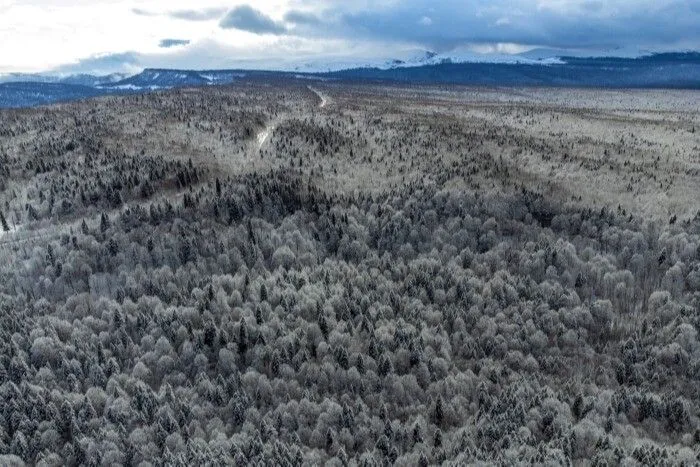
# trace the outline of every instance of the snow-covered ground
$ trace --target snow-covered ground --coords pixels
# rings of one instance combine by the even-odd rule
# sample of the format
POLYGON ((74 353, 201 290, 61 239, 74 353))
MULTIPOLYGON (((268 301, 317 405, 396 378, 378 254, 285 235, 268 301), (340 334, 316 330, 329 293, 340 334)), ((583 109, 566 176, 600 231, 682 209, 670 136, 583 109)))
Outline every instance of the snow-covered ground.
MULTIPOLYGON (((122 85, 117 85, 109 87, 107 89, 130 90, 152 90, 167 89, 167 87, 159 86, 155 85, 145 86, 139 86, 132 84, 124 84, 122 85)), ((98 86, 99 89, 106 88, 103 86, 98 86)))
POLYGON ((1 226, 0 229, 0 246, 12 244, 17 243, 22 240, 23 234, 15 235, 20 232, 22 232, 21 225, 9 225, 9 231, 5 231, 1 226))
POLYGON ((329 98, 325 95, 316 89, 311 86, 308 86, 308 89, 315 93, 319 98, 320 99, 319 108, 324 108, 327 104, 329 100, 329 98))
POLYGON ((258 149, 261 149, 265 142, 269 137, 274 130, 275 126, 274 124, 268 124, 262 131, 258 133, 256 137, 258 144, 258 149))
POLYGON ((262 61, 242 64, 244 68, 271 69, 279 71, 290 71, 312 73, 332 72, 350 69, 369 68, 387 69, 413 67, 446 63, 487 63, 548 65, 565 63, 557 57, 531 58, 523 55, 511 54, 483 54, 457 49, 444 53, 438 53, 422 50, 412 49, 392 57, 372 57, 368 58, 328 57, 303 59, 287 62, 279 60, 273 64, 262 61))
POLYGON ((18 231, 20 226, 15 226, 9 225, 9 231, 5 231, 1 226, 0 229, 0 241, 2 241, 3 237, 18 231))

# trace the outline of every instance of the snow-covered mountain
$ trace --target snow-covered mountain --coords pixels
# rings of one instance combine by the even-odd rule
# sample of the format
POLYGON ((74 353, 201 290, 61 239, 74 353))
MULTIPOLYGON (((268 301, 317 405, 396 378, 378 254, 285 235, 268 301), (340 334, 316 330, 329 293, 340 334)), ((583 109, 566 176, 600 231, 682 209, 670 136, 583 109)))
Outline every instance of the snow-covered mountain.
POLYGON ((654 51, 637 47, 614 47, 616 48, 598 49, 565 49, 539 48, 533 49, 517 55, 521 57, 533 60, 545 60, 553 58, 565 58, 569 57, 582 58, 621 58, 634 59, 651 55, 655 53, 654 51))
POLYGON ((146 90, 167 89, 177 87, 198 86, 228 84, 239 78, 244 77, 245 73, 229 70, 206 70, 202 71, 184 70, 146 69, 140 73, 117 81, 102 84, 98 87, 106 89, 125 90, 146 90))
POLYGON ((113 83, 124 79, 129 75, 121 73, 117 73, 106 75, 96 75, 80 73, 78 74, 56 73, 46 72, 48 73, 14 73, 0 74, 0 83, 53 83, 94 87, 113 83))
POLYGON ((663 87, 700 89, 700 53, 648 54, 633 58, 609 56, 584 57, 568 56, 561 58, 552 56, 553 51, 540 50, 523 55, 481 55, 460 51, 441 54, 423 51, 409 51, 399 58, 359 60, 335 59, 321 59, 292 63, 277 62, 274 66, 260 62, 245 62, 246 68, 219 70, 194 70, 146 69, 132 76, 116 75, 99 76, 87 75, 14 74, 0 77, 0 107, 23 107, 77 99, 99 95, 141 92, 163 89, 227 84, 243 79, 312 79, 361 81, 366 80, 404 82, 431 84, 453 84, 499 86, 587 86, 621 88, 663 87))
POLYGON ((292 71, 304 73, 323 73, 364 68, 374 68, 384 70, 445 64, 481 63, 547 65, 564 63, 561 59, 554 55, 546 57, 530 57, 522 55, 502 54, 480 54, 465 50, 457 49, 449 52, 441 53, 424 50, 409 50, 404 53, 389 58, 383 57, 361 59, 342 57, 333 57, 315 58, 292 63, 286 63, 278 61, 273 64, 258 64, 257 69, 273 69, 279 71, 292 71))
POLYGON ((445 53, 425 52, 424 55, 415 59, 403 61, 399 60, 392 62, 388 68, 407 67, 446 64, 480 63, 503 64, 517 64, 540 65, 562 64, 563 62, 558 56, 554 55, 543 57, 529 57, 521 55, 511 54, 481 54, 462 49, 458 49, 445 53))
POLYGON ((652 52, 636 48, 601 50, 535 49, 519 54, 488 54, 476 53, 470 50, 458 48, 450 51, 439 53, 421 49, 408 49, 391 57, 376 57, 362 58, 342 56, 309 57, 305 59, 268 59, 235 61, 229 70, 178 71, 175 75, 166 69, 145 68, 139 73, 115 73, 107 75, 98 75, 82 73, 70 73, 61 68, 54 72, 36 73, 20 73, 0 74, 0 83, 15 82, 48 83, 57 83, 126 90, 139 90, 160 89, 184 86, 208 85, 229 83, 242 76, 241 70, 255 71, 266 70, 273 72, 325 73, 367 68, 383 70, 450 64, 562 65, 569 58, 587 58, 600 57, 623 58, 637 58, 651 55, 652 52), (240 70, 234 73, 230 69, 240 70))

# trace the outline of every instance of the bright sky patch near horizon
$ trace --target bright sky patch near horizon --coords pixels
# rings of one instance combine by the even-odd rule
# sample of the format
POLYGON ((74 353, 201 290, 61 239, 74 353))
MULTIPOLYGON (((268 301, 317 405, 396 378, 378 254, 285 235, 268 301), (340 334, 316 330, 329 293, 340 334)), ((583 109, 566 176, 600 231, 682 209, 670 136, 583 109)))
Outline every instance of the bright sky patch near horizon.
POLYGON ((441 52, 464 48, 475 53, 510 54, 537 48, 560 50, 643 50, 656 51, 700 49, 700 0, 416 0, 410 1, 388 0, 346 2, 338 0, 257 0, 249 3, 214 0, 0 0, 0 73, 54 71, 101 73, 137 71, 145 67, 189 68, 274 67, 276 63, 290 63, 313 60, 349 61, 376 58, 404 57, 426 50, 441 52))

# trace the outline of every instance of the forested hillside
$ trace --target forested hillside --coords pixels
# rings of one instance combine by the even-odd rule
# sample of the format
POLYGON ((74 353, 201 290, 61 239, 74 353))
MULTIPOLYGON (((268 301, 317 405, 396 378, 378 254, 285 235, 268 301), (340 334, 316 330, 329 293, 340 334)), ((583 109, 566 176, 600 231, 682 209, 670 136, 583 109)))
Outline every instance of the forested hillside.
MULTIPOLYGON (((603 115, 603 132, 586 110, 530 96, 466 96, 452 91, 325 87, 320 90, 276 82, 246 82, 235 86, 105 98, 55 107, 0 111, 0 465, 411 465, 495 463, 696 465, 700 460, 700 202, 692 187, 700 186, 698 112, 639 107, 659 95, 609 95, 623 102, 603 115)), ((691 104, 695 96, 680 93, 672 98, 691 104)))

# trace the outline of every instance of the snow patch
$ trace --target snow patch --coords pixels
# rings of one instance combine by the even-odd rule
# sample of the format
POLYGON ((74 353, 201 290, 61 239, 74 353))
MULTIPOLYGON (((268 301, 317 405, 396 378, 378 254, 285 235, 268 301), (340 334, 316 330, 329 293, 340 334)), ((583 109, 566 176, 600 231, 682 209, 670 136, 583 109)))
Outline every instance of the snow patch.
POLYGON ((270 124, 263 130, 257 134, 258 149, 261 149, 265 142, 269 137, 274 130, 275 126, 271 124, 270 124))
MULTIPOLYGON (((139 91, 146 90, 150 90, 167 89, 170 87, 164 86, 153 85, 145 86, 140 86, 132 84, 123 84, 121 85, 116 85, 108 87, 107 89, 130 90, 139 91)), ((98 89, 104 89, 105 87, 99 85, 98 89)))
POLYGON ((327 73, 352 69, 373 68, 385 70, 451 63, 454 64, 473 63, 514 64, 540 65, 544 66, 564 64, 560 57, 553 56, 544 58, 540 57, 533 58, 523 55, 499 54, 482 54, 463 49, 457 49, 444 53, 437 53, 429 51, 412 49, 399 54, 393 57, 360 58, 356 59, 340 57, 327 57, 323 59, 315 59, 293 63, 277 62, 272 66, 261 63, 259 68, 266 68, 281 71, 288 71, 302 73, 327 73))
POLYGON ((0 229, 0 243, 1 243, 4 236, 9 235, 15 233, 20 229, 21 225, 17 225, 13 226, 14 225, 8 225, 9 229, 9 231, 5 231, 1 226, 0 229))
POLYGON ((308 89, 315 93, 319 98, 321 101, 319 104, 319 108, 323 108, 327 105, 328 101, 327 97, 317 90, 310 86, 308 86, 308 89))

